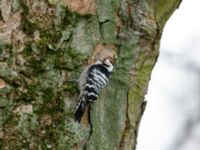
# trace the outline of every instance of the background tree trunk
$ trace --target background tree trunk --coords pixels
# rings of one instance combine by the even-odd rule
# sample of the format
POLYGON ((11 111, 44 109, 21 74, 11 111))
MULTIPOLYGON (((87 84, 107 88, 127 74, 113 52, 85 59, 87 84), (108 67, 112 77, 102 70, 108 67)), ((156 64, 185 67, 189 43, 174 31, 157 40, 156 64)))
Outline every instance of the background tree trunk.
POLYGON ((136 140, 139 122, 145 107, 144 98, 152 69, 156 61, 158 55, 159 43, 164 24, 173 12, 179 5, 182 0, 171 0, 167 1, 163 0, 92 0, 79 1, 61 0, 0 0, 1 15, 0 30, 0 144, 0 148, 6 150, 29 149, 33 150, 38 149, 70 150, 71 149, 106 150, 117 149, 123 150, 134 149, 136 145, 136 140), (67 81, 77 79, 83 68, 94 60, 99 55, 111 55, 113 52, 115 56, 115 68, 108 86, 104 89, 97 103, 91 106, 89 113, 89 118, 85 115, 81 124, 75 123, 73 119, 78 91, 77 85, 72 82, 67 81))

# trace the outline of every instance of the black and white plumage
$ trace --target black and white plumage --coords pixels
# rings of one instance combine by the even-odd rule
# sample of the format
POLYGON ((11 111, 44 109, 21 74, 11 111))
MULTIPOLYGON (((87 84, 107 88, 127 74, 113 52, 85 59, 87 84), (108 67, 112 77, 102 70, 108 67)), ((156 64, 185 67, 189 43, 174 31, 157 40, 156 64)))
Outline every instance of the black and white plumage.
POLYGON ((89 66, 84 70, 79 79, 79 86, 80 94, 78 100, 78 102, 74 118, 76 122, 77 121, 80 122, 86 108, 90 103, 96 102, 97 99, 102 89, 104 88, 108 81, 110 75, 113 69, 113 65, 110 60, 111 59, 106 58, 102 61, 98 61, 95 63, 89 66))

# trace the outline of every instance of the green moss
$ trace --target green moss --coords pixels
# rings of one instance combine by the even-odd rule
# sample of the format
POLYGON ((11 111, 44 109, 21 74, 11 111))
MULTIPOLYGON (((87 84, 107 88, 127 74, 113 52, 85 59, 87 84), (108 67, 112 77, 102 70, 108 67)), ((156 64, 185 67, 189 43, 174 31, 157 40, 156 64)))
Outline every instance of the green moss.
POLYGON ((23 16, 22 23, 21 23, 23 31, 29 35, 32 35, 37 28, 38 30, 38 27, 36 23, 32 22, 28 19, 28 16, 27 18, 24 14, 23 16))
MULTIPOLYGON (((68 150, 73 149, 75 144, 81 141, 84 143, 88 137, 89 135, 89 128, 86 128, 82 127, 78 124, 71 121, 69 122, 66 121, 64 126, 63 127, 63 132, 60 132, 58 138, 59 139, 58 142, 58 146, 57 148, 61 150, 70 149, 68 150)), ((83 145, 85 144, 80 145, 81 148, 83 148, 83 145)))
POLYGON ((79 17, 80 18, 82 17, 78 14, 74 12, 72 12, 67 8, 59 4, 58 4, 56 8, 56 12, 55 17, 56 17, 54 21, 55 23, 56 28, 60 30, 61 29, 63 30, 64 29, 68 26, 71 25, 69 26, 74 26, 78 21, 79 17))
POLYGON ((6 43, 5 43, 2 41, 0 41, 0 61, 6 59, 8 59, 10 55, 10 50, 11 52, 12 46, 10 44, 6 43))
POLYGON ((96 3, 97 8, 97 12, 99 20, 101 23, 106 21, 109 20, 113 22, 115 22, 117 11, 118 10, 120 5, 120 1, 118 0, 98 0, 96 1, 97 5, 96 3))
POLYGON ((3 126, 5 122, 10 116, 11 112, 13 108, 13 105, 15 105, 4 96, 6 95, 2 96, 1 94, 0 99, 0 132, 2 132, 3 128, 3 126))
POLYGON ((30 20, 29 19, 29 13, 30 15, 29 7, 27 6, 25 1, 23 0, 20 1, 20 6, 21 6, 23 10, 22 15, 22 19, 21 26, 24 32, 30 35, 32 35, 37 28, 38 28, 37 24, 33 22, 30 20))
POLYGON ((117 0, 97 0, 97 9, 98 19, 101 25, 100 26, 100 30, 102 38, 103 39, 102 42, 106 44, 116 44, 118 43, 117 38, 117 29, 116 25, 117 15, 116 15, 119 8, 120 2, 117 0))
POLYGON ((0 68, 0 76, 2 77, 9 82, 10 81, 14 81, 12 80, 16 79, 17 76, 16 75, 14 70, 10 68, 7 67, 9 66, 4 65, 6 66, 2 65, 0 68))
POLYGON ((172 14, 173 10, 179 6, 181 2, 181 0, 171 0, 167 1, 163 0, 157 0, 155 4, 157 5, 155 7, 156 11, 155 9, 156 15, 156 19, 159 24, 159 27, 163 27, 166 22, 168 19, 172 14))
POLYGON ((27 92, 25 97, 23 98, 25 98, 24 101, 31 102, 29 101, 35 100, 38 96, 38 90, 40 89, 39 86, 35 85, 29 85, 27 88, 27 92))
POLYGON ((63 30, 67 28, 65 27, 73 26, 80 21, 80 19, 88 20, 94 16, 90 14, 82 15, 81 15, 75 12, 70 11, 68 8, 63 6, 64 5, 59 4, 56 6, 56 10, 55 17, 56 17, 54 21, 55 25, 56 28, 60 30, 61 29, 63 30))
POLYGON ((54 94, 54 89, 52 87, 48 87, 50 88, 43 89, 42 94, 43 92, 43 96, 44 102, 49 102, 53 100, 54 94))
POLYGON ((0 96, 3 96, 11 93, 12 89, 13 91, 12 87, 11 87, 8 85, 6 85, 6 87, 2 89, 0 89, 0 96))
POLYGON ((104 23, 101 25, 101 32, 103 40, 104 43, 109 44, 117 44, 117 35, 116 37, 117 29, 116 24, 113 22, 109 21, 104 23))
POLYGON ((60 68, 71 70, 81 66, 81 65, 83 61, 83 60, 87 57, 83 54, 78 53, 75 49, 73 49, 70 47, 69 47, 65 49, 59 49, 57 53, 56 54, 55 61, 54 59, 55 67, 60 68))
POLYGON ((92 54, 93 50, 96 45, 97 42, 99 42, 101 37, 99 31, 99 23, 97 17, 94 17, 88 20, 81 20, 77 23, 76 27, 73 31, 72 42, 71 47, 77 52, 81 54, 82 54, 83 57, 81 58, 85 59, 92 54))
POLYGON ((25 0, 20 0, 20 6, 22 7, 23 11, 24 14, 29 15, 29 8, 26 4, 25 0))
POLYGON ((32 114, 22 113, 19 118, 18 122, 18 126, 17 124, 16 128, 19 132, 20 130, 20 132, 26 140, 28 142, 30 142, 31 138, 31 135, 30 130, 32 130, 36 129, 37 123, 38 123, 37 120, 38 116, 36 114, 32 114))
POLYGON ((15 12, 19 10, 20 8, 20 0, 13 0, 12 7, 12 11, 15 12))
POLYGON ((3 141, 4 143, 4 148, 7 147, 10 149, 29 149, 29 144, 33 136, 31 130, 32 132, 35 128, 37 124, 37 116, 34 114, 30 114, 23 112, 21 112, 21 113, 17 115, 18 114, 12 114, 13 118, 12 117, 6 120, 5 128, 6 128, 5 134, 9 137, 7 140, 3 141), (12 140, 12 137, 15 137, 15 140, 12 140))
POLYGON ((21 27, 24 32, 30 36, 34 35, 32 34, 37 30, 41 32, 39 33, 47 32, 45 33, 50 33, 52 32, 53 22, 53 16, 47 12, 44 15, 42 11, 38 11, 38 14, 36 15, 34 14, 35 8, 31 5, 30 7, 27 1, 22 0, 21 2, 20 0, 20 5, 23 10, 22 13, 22 18, 21 27))

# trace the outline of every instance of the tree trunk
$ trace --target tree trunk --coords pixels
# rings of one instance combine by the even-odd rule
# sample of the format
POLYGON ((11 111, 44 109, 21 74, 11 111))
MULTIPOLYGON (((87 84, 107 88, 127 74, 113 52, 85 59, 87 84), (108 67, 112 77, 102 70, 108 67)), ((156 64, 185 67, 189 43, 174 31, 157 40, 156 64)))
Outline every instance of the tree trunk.
POLYGON ((152 69, 156 61, 158 55, 159 43, 164 25, 172 13, 179 5, 182 0, 171 0, 167 1, 163 0, 95 0, 70 0, 0 0, 1 15, 0 30, 0 148, 4 150, 18 150, 27 149, 34 150, 39 149, 66 150, 77 149, 98 150, 130 150, 135 149, 137 133, 140 120, 145 107, 144 97, 152 69), (81 125, 73 121, 73 117, 77 98, 79 93, 77 85, 70 81, 78 78, 84 67, 91 63, 98 57, 103 57, 106 56, 115 57, 115 66, 114 71, 108 85, 103 90, 97 102, 91 106, 84 116, 81 125))

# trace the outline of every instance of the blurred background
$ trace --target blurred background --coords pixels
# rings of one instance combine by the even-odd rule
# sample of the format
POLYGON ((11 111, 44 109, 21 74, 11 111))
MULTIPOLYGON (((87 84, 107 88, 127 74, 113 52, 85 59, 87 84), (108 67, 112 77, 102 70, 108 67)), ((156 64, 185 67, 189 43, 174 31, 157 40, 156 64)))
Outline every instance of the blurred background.
POLYGON ((167 23, 164 30, 161 42, 160 55, 157 63, 152 73, 151 79, 146 97, 148 103, 142 119, 139 131, 138 143, 137 150, 200 150, 200 16, 200 0, 183 0, 180 6, 172 16, 167 23))

